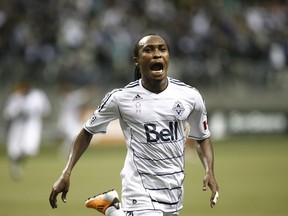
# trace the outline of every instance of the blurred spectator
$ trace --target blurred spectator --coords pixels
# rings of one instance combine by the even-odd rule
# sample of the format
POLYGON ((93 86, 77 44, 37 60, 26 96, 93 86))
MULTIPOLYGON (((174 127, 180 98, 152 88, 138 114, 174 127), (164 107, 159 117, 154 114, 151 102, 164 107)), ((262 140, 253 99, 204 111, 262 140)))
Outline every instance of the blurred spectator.
POLYGON ((51 108, 49 99, 43 91, 35 88, 27 81, 22 81, 16 85, 7 100, 3 112, 4 117, 8 122, 9 127, 7 135, 7 152, 9 157, 11 176, 16 180, 21 179, 23 161, 28 157, 37 156, 41 142, 42 128, 42 119, 50 114, 51 108))
POLYGON ((175 68, 173 76, 182 79, 198 88, 213 91, 226 92, 237 87, 237 91, 246 90, 250 91, 256 88, 260 90, 287 90, 288 70, 288 5, 287 0, 263 1, 258 0, 244 1, 231 0, 227 1, 217 0, 213 1, 185 0, 178 1, 172 0, 117 0, 35 1, 12 0, 0 2, 0 87, 4 88, 19 77, 29 73, 42 84, 52 86, 62 84, 63 76, 73 83, 83 84, 96 83, 98 89, 107 90, 131 80, 133 76, 128 62, 132 55, 131 41, 135 41, 143 33, 156 33, 164 36, 169 43, 173 60, 171 64, 175 68))
POLYGON ((238 85, 243 85, 244 88, 256 86, 262 88, 272 86, 276 79, 271 73, 271 69, 277 67, 277 76, 283 77, 287 76, 287 44, 278 42, 276 35, 280 38, 287 38, 288 32, 287 0, 267 1, 219 1, 189 1, 159 0, 155 1, 147 0, 142 1, 130 0, 82 0, 61 2, 54 0, 45 2, 14 0, 9 3, 5 1, 0 4, 0 61, 3 65, 0 73, 2 84, 18 79, 14 63, 19 62, 25 65, 24 70, 34 71, 34 75, 43 83, 54 83, 61 82, 62 73, 68 73, 62 68, 72 68, 75 63, 62 61, 77 52, 81 60, 81 67, 88 79, 84 81, 104 79, 99 85, 105 88, 107 83, 112 85, 126 82, 132 78, 126 62, 131 56, 131 42, 145 31, 161 34, 168 38, 176 68, 178 72, 177 77, 182 78, 198 85, 207 87, 207 82, 212 84, 210 88, 220 88, 238 85), (178 59, 185 57, 184 63, 179 63, 178 59), (186 68, 187 63, 193 70, 186 68), (219 82, 227 84, 219 86, 219 82), (230 67, 235 64, 240 67, 230 67), (286 50, 286 55, 281 54, 286 50))

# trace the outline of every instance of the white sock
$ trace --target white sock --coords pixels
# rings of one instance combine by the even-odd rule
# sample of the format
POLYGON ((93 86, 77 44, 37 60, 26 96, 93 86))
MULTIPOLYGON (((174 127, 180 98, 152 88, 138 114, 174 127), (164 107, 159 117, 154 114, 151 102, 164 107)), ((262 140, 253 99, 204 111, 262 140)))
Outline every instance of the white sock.
POLYGON ((117 210, 115 206, 110 206, 112 207, 107 208, 105 212, 105 215, 108 216, 125 216, 123 211, 121 207, 118 209, 117 210))

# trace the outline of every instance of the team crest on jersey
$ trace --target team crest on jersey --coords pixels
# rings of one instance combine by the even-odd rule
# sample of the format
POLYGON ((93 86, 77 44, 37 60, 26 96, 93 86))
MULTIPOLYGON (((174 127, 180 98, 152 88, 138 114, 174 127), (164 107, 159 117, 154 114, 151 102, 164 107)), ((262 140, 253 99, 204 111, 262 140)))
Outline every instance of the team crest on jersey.
POLYGON ((185 110, 184 106, 183 105, 180 101, 177 101, 173 106, 173 108, 172 109, 177 118, 180 118, 183 114, 185 110))

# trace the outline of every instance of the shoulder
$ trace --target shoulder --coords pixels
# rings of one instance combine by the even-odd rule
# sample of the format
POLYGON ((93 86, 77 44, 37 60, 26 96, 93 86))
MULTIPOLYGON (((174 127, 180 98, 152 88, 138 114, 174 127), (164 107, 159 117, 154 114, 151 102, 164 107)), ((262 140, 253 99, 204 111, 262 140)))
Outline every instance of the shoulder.
POLYGON ((131 92, 133 92, 140 86, 139 81, 139 80, 135 81, 129 83, 125 86, 124 87, 115 89, 110 92, 110 94, 112 94, 116 96, 119 96, 129 94, 131 92))
POLYGON ((140 86, 139 81, 140 80, 136 80, 136 81, 131 82, 124 87, 123 89, 129 90, 130 89, 134 89, 140 86))
POLYGON ((201 103, 199 104, 205 103, 204 100, 204 99, 198 89, 184 82, 180 81, 176 79, 170 78, 171 90, 177 94, 179 94, 183 97, 189 101, 193 103, 201 103))
POLYGON ((121 98, 126 95, 132 92, 139 87, 139 81, 134 81, 127 84, 127 85, 121 88, 116 88, 112 90, 106 94, 103 100, 110 100, 114 98, 121 98))
POLYGON ((197 90, 198 89, 184 82, 177 79, 171 78, 169 77, 170 84, 171 84, 173 88, 177 88, 181 90, 186 92, 188 91, 190 93, 200 94, 201 93, 197 90))

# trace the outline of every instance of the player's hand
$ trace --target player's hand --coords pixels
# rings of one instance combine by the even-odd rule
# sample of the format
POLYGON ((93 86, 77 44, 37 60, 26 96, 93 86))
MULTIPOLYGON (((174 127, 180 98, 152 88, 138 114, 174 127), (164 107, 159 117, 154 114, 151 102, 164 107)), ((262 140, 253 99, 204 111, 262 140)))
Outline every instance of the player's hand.
POLYGON ((57 208, 57 197, 59 193, 62 193, 61 198, 64 203, 67 201, 66 196, 69 190, 70 182, 70 176, 68 175, 61 175, 61 176, 54 184, 52 188, 52 190, 50 194, 49 201, 52 208, 57 208))
POLYGON ((206 191, 208 188, 209 187, 212 192, 210 199, 210 207, 212 208, 216 205, 219 195, 219 187, 213 174, 209 173, 206 173, 206 174, 203 181, 203 191, 206 191))

